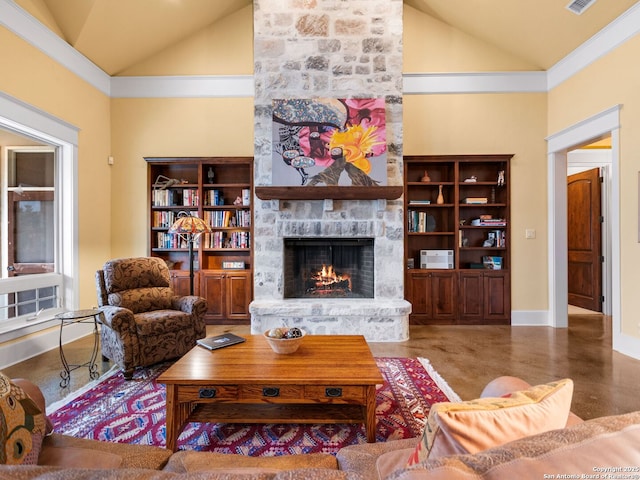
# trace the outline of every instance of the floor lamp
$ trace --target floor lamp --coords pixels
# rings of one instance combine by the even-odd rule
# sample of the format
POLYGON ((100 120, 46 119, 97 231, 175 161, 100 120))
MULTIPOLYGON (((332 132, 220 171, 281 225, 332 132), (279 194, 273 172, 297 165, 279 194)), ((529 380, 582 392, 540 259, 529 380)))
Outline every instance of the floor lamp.
POLYGON ((193 245, 195 240, 203 233, 211 232, 210 226, 203 220, 198 217, 191 214, 191 212, 182 211, 177 214, 177 219, 173 224, 168 231, 168 233, 184 236, 188 245, 189 266, 190 284, 190 295, 194 295, 194 277, 193 254, 193 245))

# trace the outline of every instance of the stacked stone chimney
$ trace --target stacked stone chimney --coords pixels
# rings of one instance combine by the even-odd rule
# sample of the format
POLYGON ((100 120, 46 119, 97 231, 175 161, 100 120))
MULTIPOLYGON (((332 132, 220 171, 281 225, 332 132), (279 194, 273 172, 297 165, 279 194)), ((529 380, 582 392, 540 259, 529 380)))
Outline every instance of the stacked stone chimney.
MULTIPOLYGON (((402 200, 260 200, 256 198, 254 209, 254 299, 250 307, 253 333, 257 333, 282 324, 302 326, 310 333, 343 334, 363 334, 370 341, 398 341, 408 339, 408 315, 411 307, 404 299, 404 249, 402 200), (318 237, 374 237, 375 287, 374 299, 297 300, 283 298, 283 237, 318 237)), ((402 0, 254 0, 255 158, 255 186, 272 186, 272 100, 287 98, 361 98, 384 97, 386 103, 387 185, 402 185, 402 0)))

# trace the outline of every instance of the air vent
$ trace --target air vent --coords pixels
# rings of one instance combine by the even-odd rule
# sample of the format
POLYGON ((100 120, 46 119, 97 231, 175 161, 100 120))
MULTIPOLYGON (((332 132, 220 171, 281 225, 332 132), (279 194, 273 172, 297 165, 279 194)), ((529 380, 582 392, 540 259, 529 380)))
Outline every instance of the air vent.
POLYGON ((597 0, 573 0, 565 7, 569 10, 578 15, 580 15, 592 5, 597 0))

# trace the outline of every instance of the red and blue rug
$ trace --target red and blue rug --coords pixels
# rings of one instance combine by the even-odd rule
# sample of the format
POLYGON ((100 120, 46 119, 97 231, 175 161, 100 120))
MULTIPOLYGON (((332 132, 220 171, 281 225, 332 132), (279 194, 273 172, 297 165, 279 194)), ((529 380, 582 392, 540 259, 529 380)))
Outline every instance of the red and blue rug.
MULTIPOLYGON (((165 386, 155 380, 171 363, 136 370, 133 380, 127 382, 119 371, 111 371, 84 390, 50 407, 48 413, 56 432, 77 437, 112 442, 165 446, 165 386)), ((188 423, 178 440, 178 449, 263 456, 308 453, 335 453, 344 446, 366 442, 364 427, 360 424, 264 424, 188 423)), ((376 414, 377 418, 376 437, 378 442, 420 436, 431 405, 437 402, 460 400, 457 396, 431 367, 427 359, 397 358, 376 358, 377 363, 385 380, 384 384, 377 387, 376 400, 376 414)))

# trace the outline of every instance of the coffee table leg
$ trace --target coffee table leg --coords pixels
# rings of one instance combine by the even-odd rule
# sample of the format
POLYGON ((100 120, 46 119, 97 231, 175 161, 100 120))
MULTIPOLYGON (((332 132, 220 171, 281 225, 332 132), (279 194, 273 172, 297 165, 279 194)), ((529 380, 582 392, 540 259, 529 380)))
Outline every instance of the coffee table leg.
POLYGON ((169 383, 166 387, 166 448, 175 452, 177 449, 177 440, 180 432, 179 430, 182 422, 180 418, 180 412, 177 394, 178 390, 176 386, 169 383))
POLYGON ((368 386, 365 401, 365 426, 367 438, 367 442, 372 443, 376 443, 376 416, 375 412, 376 406, 376 390, 375 386, 368 386))

